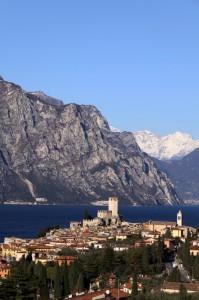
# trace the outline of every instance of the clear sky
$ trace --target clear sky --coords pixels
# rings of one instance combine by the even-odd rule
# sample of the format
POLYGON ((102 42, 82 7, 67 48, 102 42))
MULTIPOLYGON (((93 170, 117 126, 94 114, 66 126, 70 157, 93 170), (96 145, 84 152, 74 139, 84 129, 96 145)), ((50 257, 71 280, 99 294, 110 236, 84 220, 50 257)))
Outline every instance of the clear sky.
POLYGON ((6 79, 19 84, 25 89, 29 91, 41 90, 50 95, 62 99, 65 103, 74 102, 84 104, 95 104, 112 125, 123 130, 139 130, 148 129, 160 134, 171 133, 178 130, 187 132, 199 138, 199 0, 64 0, 0 0, 0 74, 6 79))

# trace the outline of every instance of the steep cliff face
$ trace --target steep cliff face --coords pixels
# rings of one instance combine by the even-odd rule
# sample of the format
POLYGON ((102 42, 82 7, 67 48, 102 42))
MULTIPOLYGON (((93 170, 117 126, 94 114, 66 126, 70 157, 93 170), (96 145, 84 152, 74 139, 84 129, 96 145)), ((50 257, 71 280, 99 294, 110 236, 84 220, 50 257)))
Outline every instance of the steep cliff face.
POLYGON ((160 169, 168 174, 172 180, 178 193, 183 200, 188 203, 199 203, 199 180, 198 182, 199 174, 199 148, 187 155, 181 159, 177 160, 163 161, 155 160, 155 162, 160 169))
POLYGON ((143 204, 177 204, 179 200, 170 181, 166 175, 158 170, 152 160, 147 155, 142 153, 136 142, 132 133, 125 133, 111 132, 108 123, 94 106, 89 106, 72 104, 64 105, 55 99, 39 93, 27 93, 15 84, 0 80, 0 201, 9 200, 32 200, 36 197, 46 197, 50 202, 65 203, 82 203, 105 198, 111 195, 116 195, 124 202, 143 204))

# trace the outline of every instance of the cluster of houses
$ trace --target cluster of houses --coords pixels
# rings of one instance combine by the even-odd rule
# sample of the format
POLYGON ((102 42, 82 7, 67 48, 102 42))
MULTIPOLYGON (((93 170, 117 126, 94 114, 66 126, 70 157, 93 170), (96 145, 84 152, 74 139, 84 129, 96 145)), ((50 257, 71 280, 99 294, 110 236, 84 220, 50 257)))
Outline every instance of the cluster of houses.
MULTIPOLYGON (((59 256, 58 253, 64 248, 70 248, 75 250, 78 252, 85 252, 91 249, 101 249, 106 248, 107 242, 111 242, 112 246, 115 251, 122 251, 126 250, 130 247, 135 247, 124 242, 134 234, 139 232, 140 228, 138 224, 125 224, 119 228, 115 225, 100 227, 75 227, 67 228, 52 230, 44 237, 33 239, 24 239, 13 237, 5 238, 3 243, 0 246, 0 257, 8 262, 15 260, 18 261, 24 256, 26 257, 31 251, 33 261, 45 264, 50 261, 56 261, 64 258, 59 256)), ((72 257, 65 257, 66 263, 70 262, 72 257)))
MULTIPOLYGON (((45 264, 52 261, 56 262, 60 265, 66 263, 70 265, 78 258, 74 255, 66 256, 60 256, 59 253, 63 248, 70 248, 76 250, 76 252, 85 252, 91 249, 104 249, 109 241, 114 251, 124 251, 130 248, 134 248, 155 244, 160 236, 165 236, 164 241, 166 248, 173 250, 175 245, 174 244, 175 239, 178 238, 183 241, 187 238, 188 234, 192 235, 196 234, 196 229, 192 227, 183 225, 183 218, 181 210, 178 212, 176 222, 162 221, 150 221, 143 223, 130 223, 122 220, 119 215, 118 210, 118 199, 111 197, 109 200, 108 210, 99 210, 95 219, 86 219, 81 222, 71 222, 70 228, 66 228, 54 229, 47 233, 45 237, 30 239, 25 239, 14 237, 6 237, 0 247, 0 278, 5 278, 9 275, 10 263, 15 260, 17 261, 31 253, 33 261, 45 264), (136 234, 141 237, 132 241, 131 237, 136 234)), ((190 255, 199 255, 199 240, 195 239, 190 246, 190 255)), ((126 283, 126 286, 121 286, 121 295, 123 295, 131 293, 131 283, 126 283)), ((116 291, 112 290, 109 295, 104 292, 104 298, 108 298, 116 291)), ((84 295, 78 300, 87 300, 84 295)))

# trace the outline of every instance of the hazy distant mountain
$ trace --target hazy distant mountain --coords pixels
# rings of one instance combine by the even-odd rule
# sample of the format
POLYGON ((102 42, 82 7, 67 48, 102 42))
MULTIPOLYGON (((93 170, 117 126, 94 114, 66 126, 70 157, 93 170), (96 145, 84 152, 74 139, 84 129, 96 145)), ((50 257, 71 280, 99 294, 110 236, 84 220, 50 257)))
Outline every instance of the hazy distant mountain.
POLYGON ((180 197, 185 200, 199 200, 199 149, 197 149, 192 152, 183 158, 179 160, 164 161, 160 161, 156 160, 156 163, 159 168, 164 171, 170 176, 180 197))
POLYGON ((147 130, 141 131, 134 132, 135 139, 142 150, 151 156, 161 160, 180 159, 199 147, 199 140, 194 140, 191 135, 186 133, 178 132, 165 136, 161 137, 147 130))
POLYGON ((50 202, 65 203, 83 203, 106 198, 112 195, 118 196, 120 200, 127 203, 148 204, 176 204, 180 202, 169 178, 163 172, 159 171, 151 158, 140 150, 132 133, 128 132, 112 132, 107 122, 95 106, 87 105, 78 105, 73 103, 65 105, 61 102, 40 92, 32 93, 27 93, 19 86, 0 79, 0 202, 7 200, 32 200, 36 197, 46 197, 50 202))

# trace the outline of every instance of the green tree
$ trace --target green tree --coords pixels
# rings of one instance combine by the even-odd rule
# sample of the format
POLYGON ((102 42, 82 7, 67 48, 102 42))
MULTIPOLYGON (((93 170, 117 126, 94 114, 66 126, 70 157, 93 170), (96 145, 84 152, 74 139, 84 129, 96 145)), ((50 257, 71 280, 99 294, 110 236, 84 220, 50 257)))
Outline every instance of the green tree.
POLYGON ((99 275, 99 259, 98 255, 94 252, 92 252, 90 253, 85 255, 82 261, 83 265, 83 267, 86 279, 87 288, 88 288, 91 280, 95 278, 99 275))
POLYGON ((32 262, 32 253, 30 252, 29 251, 28 255, 27 255, 25 260, 28 262, 32 262))
POLYGON ((150 252, 151 258, 150 256, 151 262, 151 269, 154 274, 160 273, 162 272, 164 268, 164 264, 163 263, 165 259, 165 252, 164 245, 163 241, 159 238, 157 244, 154 244, 150 246, 150 252))
POLYGON ((175 267, 175 269, 174 267, 168 277, 168 281, 173 282, 180 282, 180 276, 181 278, 180 273, 180 272, 178 268, 179 267, 175 267))
POLYGON ((16 287, 12 279, 8 278, 9 279, 3 280, 1 281, 0 288, 0 299, 13 300, 17 299, 16 298, 16 287))
POLYGON ((193 278, 197 280, 199 280, 199 257, 198 256, 194 258, 193 267, 193 278))
POLYGON ((161 240, 159 236, 157 247, 157 272, 162 272, 163 268, 164 254, 164 244, 162 240, 161 240))
POLYGON ((133 276, 132 291, 132 296, 137 296, 138 294, 138 288, 137 275, 135 272, 133 276))
POLYGON ((62 298, 62 281, 60 268, 58 264, 55 265, 54 274, 54 296, 56 300, 58 300, 62 298))
POLYGON ((83 219, 90 220, 94 219, 93 218, 90 213, 89 213, 87 209, 84 210, 83 219))
POLYGON ((180 300, 187 300, 188 299, 187 295, 187 291, 185 286, 182 284, 181 283, 180 288, 179 294, 180 300))
POLYGON ((53 285, 54 285, 55 273, 55 269, 54 265, 48 265, 46 266, 47 272, 47 279, 49 283, 50 288, 52 289, 53 285))
POLYGON ((190 255, 190 243, 189 239, 186 239, 184 244, 182 246, 180 250, 180 256, 182 260, 183 264, 187 270, 191 271, 192 263, 192 259, 190 255))
POLYGON ((170 228, 167 228, 165 233, 164 236, 166 238, 171 238, 172 237, 170 228))
POLYGON ((142 272, 145 274, 149 274, 150 270, 150 256, 149 249, 148 247, 144 247, 142 253, 141 263, 142 265, 142 272))
POLYGON ((68 275, 69 271, 68 268, 66 264, 64 264, 63 268, 62 266, 63 282, 63 296, 68 296, 70 293, 69 276, 69 273, 68 275))
POLYGON ((36 264, 34 270, 35 276, 37 277, 38 285, 39 288, 40 300, 45 300, 49 299, 49 291, 47 281, 47 268, 44 266, 40 263, 40 262, 36 264))
POLYGON ((77 292, 76 291, 77 283, 79 276, 80 270, 81 272, 79 265, 77 261, 76 261, 70 266, 69 273, 69 279, 70 289, 71 293, 77 292))
POLYGON ((79 293, 84 291, 85 290, 84 279, 83 273, 80 273, 77 281, 77 284, 76 289, 78 293, 79 291, 79 293))
POLYGON ((11 273, 10 277, 12 281, 13 279, 13 285, 15 286, 16 290, 16 300, 24 300, 28 299, 32 300, 36 299, 37 289, 37 282, 35 277, 34 274, 28 272, 29 263, 23 260, 19 263, 14 265, 15 266, 11 269, 11 273))
POLYGON ((102 257, 101 268, 102 268, 102 272, 112 272, 114 267, 115 260, 115 256, 113 248, 112 248, 108 245, 104 250, 102 257))
POLYGON ((77 256, 77 251, 69 247, 65 247, 63 248, 62 249, 62 250, 58 252, 58 255, 63 256, 77 256))
POLYGON ((58 225, 50 225, 40 230, 37 236, 38 238, 43 237, 45 237, 47 233, 51 231, 51 230, 55 230, 60 228, 60 226, 58 225))
MULTIPOLYGON (((123 253, 115 253, 114 265, 115 265, 114 269, 114 273, 116 276, 116 277, 120 278, 126 277, 125 275, 127 268, 126 262, 125 259, 125 254, 123 253)), ((125 281, 126 278, 124 278, 125 281)))

